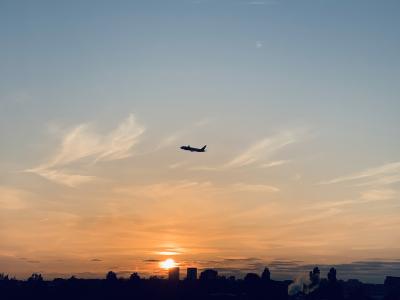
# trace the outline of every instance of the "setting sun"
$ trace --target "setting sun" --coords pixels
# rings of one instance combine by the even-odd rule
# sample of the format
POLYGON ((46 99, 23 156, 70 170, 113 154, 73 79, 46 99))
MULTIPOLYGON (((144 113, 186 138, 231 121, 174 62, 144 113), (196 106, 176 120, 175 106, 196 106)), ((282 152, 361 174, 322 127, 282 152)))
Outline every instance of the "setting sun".
POLYGON ((351 300, 355 299, 400 300, 400 0, 204 0, 100 1, 0 0, 0 262, 0 299, 24 300, 70 298, 90 300, 109 298, 156 300, 215 300, 219 298, 292 300, 297 298, 351 300), (398 295, 390 296, 392 285, 398 295))
POLYGON ((177 266, 176 262, 173 259, 169 258, 164 261, 160 262, 160 267, 164 269, 169 269, 177 266))

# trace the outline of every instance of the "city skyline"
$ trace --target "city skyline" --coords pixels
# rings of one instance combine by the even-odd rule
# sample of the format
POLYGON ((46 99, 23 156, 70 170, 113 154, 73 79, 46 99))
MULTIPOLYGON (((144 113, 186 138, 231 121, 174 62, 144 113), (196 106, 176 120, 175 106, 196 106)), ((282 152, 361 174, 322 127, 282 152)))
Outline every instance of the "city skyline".
POLYGON ((0 271, 24 278, 37 271, 44 275, 97 277, 110 270, 120 273, 166 274, 160 262, 172 257, 180 267, 214 268, 227 273, 259 271, 266 266, 279 278, 302 273, 317 265, 324 271, 335 265, 340 273, 374 282, 383 282, 385 275, 400 276, 400 86, 398 82, 400 66, 400 3, 396 1, 288 1, 207 0, 143 1, 4 1, 0 2, 0 185, 0 271), (203 153, 181 151, 183 145, 208 149, 203 153))

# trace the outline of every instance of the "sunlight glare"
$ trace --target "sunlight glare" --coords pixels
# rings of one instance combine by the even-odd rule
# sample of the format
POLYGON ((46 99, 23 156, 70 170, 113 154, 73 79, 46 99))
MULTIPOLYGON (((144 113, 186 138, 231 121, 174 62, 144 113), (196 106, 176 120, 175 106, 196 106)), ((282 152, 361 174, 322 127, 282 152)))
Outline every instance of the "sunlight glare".
POLYGON ((173 259, 169 258, 164 261, 160 262, 160 267, 164 269, 169 269, 177 266, 176 262, 173 259))

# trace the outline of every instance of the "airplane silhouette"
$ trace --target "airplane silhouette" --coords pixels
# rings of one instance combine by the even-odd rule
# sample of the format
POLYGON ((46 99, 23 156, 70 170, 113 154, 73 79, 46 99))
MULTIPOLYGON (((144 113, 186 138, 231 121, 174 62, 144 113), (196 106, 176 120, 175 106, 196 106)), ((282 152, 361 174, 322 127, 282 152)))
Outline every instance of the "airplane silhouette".
POLYGON ((181 146, 180 149, 192 152, 206 152, 206 149, 207 145, 203 146, 202 148, 198 148, 192 147, 189 145, 187 146, 181 146))

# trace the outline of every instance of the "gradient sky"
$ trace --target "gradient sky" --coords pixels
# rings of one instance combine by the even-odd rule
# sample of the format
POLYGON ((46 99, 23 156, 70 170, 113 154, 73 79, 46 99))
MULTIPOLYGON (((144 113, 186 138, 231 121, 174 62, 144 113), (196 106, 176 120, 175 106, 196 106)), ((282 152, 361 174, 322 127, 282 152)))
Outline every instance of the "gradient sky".
POLYGON ((301 0, 95 1, 0 1, 0 271, 23 277, 35 271, 49 276, 102 276, 110 268, 123 275, 133 271, 163 274, 157 262, 171 256, 182 266, 215 267, 222 271, 237 273, 239 269, 258 271, 269 264, 274 278, 288 278, 316 264, 324 266, 339 265, 339 278, 356 277, 381 283, 386 275, 400 275, 400 1, 301 0), (178 150, 183 143, 198 146, 209 145, 206 153, 188 153, 178 150))

